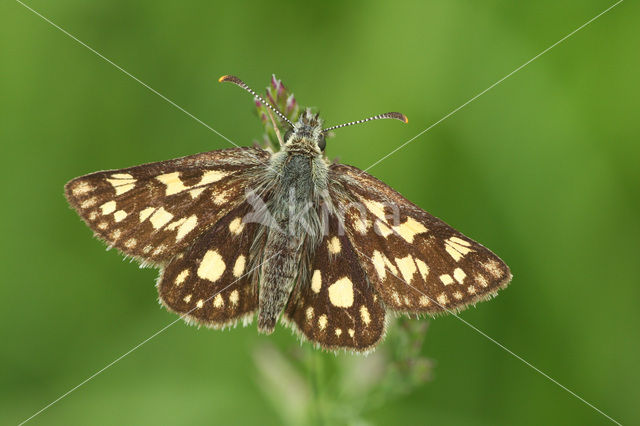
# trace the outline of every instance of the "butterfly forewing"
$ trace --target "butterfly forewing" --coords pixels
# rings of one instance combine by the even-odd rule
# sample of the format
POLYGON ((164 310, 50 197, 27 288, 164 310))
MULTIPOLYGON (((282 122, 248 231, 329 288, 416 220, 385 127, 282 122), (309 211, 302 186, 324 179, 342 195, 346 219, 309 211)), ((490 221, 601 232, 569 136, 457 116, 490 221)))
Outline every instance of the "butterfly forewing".
POLYGON ((398 311, 435 313, 451 310, 460 310, 468 305, 487 298, 509 283, 511 275, 505 263, 489 250, 455 230, 442 221, 430 215, 407 200, 387 185, 354 167, 335 163, 331 168, 331 178, 350 194, 353 199, 339 202, 344 213, 345 227, 348 235, 371 283, 388 308, 398 311))
POLYGON ((67 184, 65 190, 67 199, 97 236, 126 254, 153 263, 164 263, 192 243, 194 238, 219 220, 242 201, 248 181, 247 176, 253 168, 264 163, 268 158, 266 151, 254 148, 234 148, 199 154, 168 161, 147 164, 125 169, 98 172, 74 179, 67 184))
POLYGON ((221 327, 234 323, 239 319, 248 320, 258 307, 258 284, 251 278, 256 276, 251 273, 254 266, 251 258, 250 249, 255 233, 256 223, 245 223, 243 219, 249 210, 245 202, 239 207, 233 210, 203 234, 184 252, 171 261, 164 270, 158 284, 158 289, 161 301, 169 310, 185 315, 186 320, 213 327, 221 327))
POLYGON ((329 231, 316 250, 309 281, 297 283, 285 310, 285 318, 294 323, 298 330, 308 339, 327 349, 336 349, 343 348, 364 351, 375 345, 383 336, 385 324, 385 311, 376 294, 367 282, 364 272, 349 240, 345 235, 340 235, 337 218, 331 217, 329 231))

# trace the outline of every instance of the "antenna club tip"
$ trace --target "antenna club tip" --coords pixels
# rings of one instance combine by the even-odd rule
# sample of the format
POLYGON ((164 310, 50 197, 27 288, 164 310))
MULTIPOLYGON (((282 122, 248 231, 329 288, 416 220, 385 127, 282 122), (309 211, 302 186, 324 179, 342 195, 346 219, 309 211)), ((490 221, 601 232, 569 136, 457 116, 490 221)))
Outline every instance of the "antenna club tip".
POLYGON ((223 82, 228 80, 230 76, 228 75, 225 75, 221 76, 218 80, 219 83, 223 82))
POLYGON ((408 123, 409 120, 408 119, 406 116, 403 116, 403 121, 405 124, 408 123))

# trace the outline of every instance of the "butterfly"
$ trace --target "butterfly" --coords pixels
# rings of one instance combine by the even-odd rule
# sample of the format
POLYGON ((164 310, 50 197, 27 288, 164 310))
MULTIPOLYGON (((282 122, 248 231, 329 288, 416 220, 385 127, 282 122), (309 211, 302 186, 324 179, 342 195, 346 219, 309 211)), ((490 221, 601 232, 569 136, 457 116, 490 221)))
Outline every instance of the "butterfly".
POLYGON ((352 166, 329 162, 324 155, 327 134, 335 129, 372 120, 390 118, 408 122, 403 114, 392 112, 324 129, 322 119, 306 108, 294 122, 235 76, 222 76, 219 81, 231 82, 250 92, 258 102, 279 118, 286 131, 277 151, 256 146, 225 149, 122 169, 101 171, 73 179, 64 186, 67 200, 98 238, 141 263, 161 269, 157 285, 160 302, 169 310, 179 314, 188 322, 215 328, 250 323, 256 316, 259 333, 272 333, 278 321, 292 327, 299 335, 325 349, 365 352, 374 348, 385 335, 386 319, 391 314, 434 314, 456 312, 494 295, 508 284, 512 276, 506 264, 491 251, 420 208, 377 178, 352 166))

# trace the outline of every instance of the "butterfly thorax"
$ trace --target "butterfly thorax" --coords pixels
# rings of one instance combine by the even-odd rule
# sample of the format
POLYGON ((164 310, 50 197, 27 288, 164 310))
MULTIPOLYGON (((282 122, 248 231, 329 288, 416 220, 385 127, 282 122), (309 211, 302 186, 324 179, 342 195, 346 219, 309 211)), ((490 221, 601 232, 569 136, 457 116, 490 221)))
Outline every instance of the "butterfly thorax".
POLYGON ((327 193, 328 165, 318 144, 322 130, 319 118, 306 111, 288 134, 286 142, 281 151, 273 154, 266 172, 269 183, 268 200, 265 201, 270 218, 270 225, 262 225, 260 231, 265 242, 260 261, 272 259, 261 266, 259 284, 259 315, 258 326, 260 331, 268 333, 274 330, 276 320, 284 308, 295 285, 307 285, 310 279, 304 271, 309 271, 306 265, 312 258, 316 248, 322 239, 323 232, 326 227, 326 207, 327 193))

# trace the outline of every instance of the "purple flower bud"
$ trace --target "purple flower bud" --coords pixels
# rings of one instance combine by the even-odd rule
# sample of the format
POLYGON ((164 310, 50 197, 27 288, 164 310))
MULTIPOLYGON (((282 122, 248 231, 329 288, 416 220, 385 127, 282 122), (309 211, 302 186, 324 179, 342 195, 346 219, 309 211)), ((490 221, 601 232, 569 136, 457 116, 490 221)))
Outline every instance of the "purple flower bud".
POLYGON ((257 108, 261 108, 262 107, 262 103, 259 100, 255 99, 255 104, 257 108))
POLYGON ((296 103, 296 101, 293 94, 292 94, 287 98, 286 105, 286 113, 289 114, 293 109, 296 103))
POLYGON ((269 103, 270 101, 272 105, 277 105, 277 104, 273 98, 270 92, 271 91, 267 91, 267 96, 269 103))
POLYGON ((272 86, 274 90, 275 88, 277 91, 278 87, 279 89, 280 81, 276 79, 275 74, 272 74, 271 82, 271 86, 272 86))

